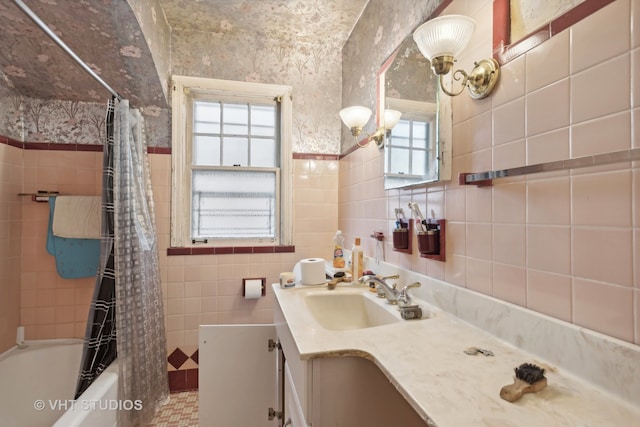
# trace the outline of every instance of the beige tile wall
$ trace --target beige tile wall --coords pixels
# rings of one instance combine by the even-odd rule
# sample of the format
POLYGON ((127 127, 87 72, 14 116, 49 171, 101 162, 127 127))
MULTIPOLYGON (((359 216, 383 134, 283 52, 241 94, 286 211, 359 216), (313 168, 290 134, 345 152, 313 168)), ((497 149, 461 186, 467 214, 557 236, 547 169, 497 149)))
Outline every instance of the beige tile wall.
MULTIPOLYGON (((602 167, 497 180, 492 188, 462 187, 453 182, 410 191, 382 192, 380 156, 376 148, 368 147, 349 156, 340 163, 340 225, 346 232, 349 245, 355 236, 368 236, 374 227, 382 227, 389 236, 394 223, 393 208, 404 207, 410 199, 419 203, 424 213, 447 219, 447 262, 441 263, 395 252, 386 246, 387 260, 447 281, 640 345, 640 214, 640 170, 636 164, 626 163, 602 167)), ((501 79, 494 93, 486 100, 474 101, 465 94, 454 99, 454 182, 459 172, 478 172, 639 147, 640 63, 640 0, 618 0, 503 67, 501 79)), ((492 1, 474 2, 455 0, 445 13, 463 13, 479 21, 473 43, 459 63, 464 65, 491 55, 490 25, 492 1)), ((372 254, 374 249, 371 239, 364 239, 365 253, 372 254)))
MULTIPOLYGON (((62 278, 56 273, 55 258, 46 252, 46 241, 49 212, 49 204, 32 202, 30 198, 26 197, 21 199, 22 219, 22 263, 20 296, 20 323, 25 326, 25 339, 84 338, 89 306, 95 285, 95 278, 67 279, 62 278)), ((24 158, 24 192, 34 192, 39 190, 58 191, 62 194, 75 195, 101 195, 101 183, 102 153, 89 152, 36 150, 21 150, 24 158)))
POLYGON ((22 150, 5 144, 0 144, 0 298, 0 353, 13 346, 16 341, 16 334, 20 319, 20 278, 21 250, 22 246, 20 222, 21 212, 21 202, 18 194, 22 189, 22 150))
MULTIPOLYGON (((150 155, 157 220, 168 349, 197 349, 199 324, 272 323, 273 297, 270 284, 278 281, 279 272, 291 270, 297 259, 315 256, 329 257, 331 253, 331 238, 337 227, 338 161, 306 160, 293 160, 294 218, 296 252, 279 254, 206 256, 168 256, 171 176, 171 155, 150 155), (258 300, 245 300, 242 296, 242 279, 247 277, 265 277, 267 281, 267 296, 258 300)), ((2 352, 14 345, 17 325, 24 325, 27 339, 83 338, 95 282, 94 278, 68 280, 59 277, 56 271, 54 258, 45 251, 49 211, 49 204, 32 202, 30 197, 18 198, 17 193, 41 190, 58 191, 62 194, 100 194, 102 154, 72 151, 24 150, 0 144, 0 233, 4 244, 0 248, 1 297, 0 302, 0 332, 2 352)), ((192 367, 193 363, 184 365, 181 369, 192 367)))
POLYGON ((156 154, 150 157, 159 239, 161 272, 165 303, 168 348, 197 346, 199 324, 272 323, 273 297, 270 285, 278 281, 280 272, 291 270, 297 260, 310 257, 329 257, 331 253, 331 239, 337 228, 338 184, 338 161, 318 160, 294 160, 293 170, 295 246, 296 252, 283 254, 167 256, 166 249, 169 243, 170 221, 170 187, 171 156, 156 154), (242 278, 265 277, 267 285, 266 296, 257 300, 245 300, 242 295, 242 278))
MULTIPOLYGON (((331 257, 331 239, 337 228, 338 182, 338 162, 325 160, 293 160, 295 253, 242 255, 166 256, 166 250, 169 245, 170 221, 171 155, 153 154, 150 159, 159 240, 161 273, 169 348, 197 345, 197 333, 199 324, 268 323, 272 321, 273 296, 269 285, 278 281, 279 272, 291 270, 297 260, 309 257, 331 257), (267 296, 258 300, 245 300, 242 296, 242 278, 266 277, 267 296)), ((102 154, 70 151, 22 150, 0 144, 3 179, 18 179, 16 185, 2 184, 3 194, 14 203, 9 210, 9 201, 0 201, 0 229, 5 234, 20 232, 16 237, 18 244, 2 246, 2 268, 15 273, 15 286, 11 287, 7 281, 2 281, 5 306, 0 311, 8 320, 1 324, 8 330, 1 333, 8 349, 15 341, 15 328, 20 324, 25 325, 26 339, 37 339, 83 337, 95 279, 62 279, 56 272, 54 258, 45 251, 49 204, 32 202, 29 198, 17 199, 23 175, 25 191, 49 190, 69 194, 100 194, 102 154), (19 262, 22 258, 22 269, 9 268, 11 262, 19 262), (22 210, 22 224, 9 218, 18 217, 22 210), (16 295, 13 303, 9 303, 12 290, 16 295), (24 155, 24 170, 21 164, 24 155)))

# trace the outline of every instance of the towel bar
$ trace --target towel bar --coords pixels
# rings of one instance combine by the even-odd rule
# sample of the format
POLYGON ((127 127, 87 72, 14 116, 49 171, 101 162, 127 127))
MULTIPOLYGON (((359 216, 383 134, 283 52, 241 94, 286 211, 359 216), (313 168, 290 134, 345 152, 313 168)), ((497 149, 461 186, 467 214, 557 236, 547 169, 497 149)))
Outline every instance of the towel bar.
POLYGON ((30 196, 32 201, 39 202, 47 202, 49 201, 49 197, 54 197, 60 195, 60 193, 56 191, 38 191, 35 193, 18 193, 18 196, 30 196))

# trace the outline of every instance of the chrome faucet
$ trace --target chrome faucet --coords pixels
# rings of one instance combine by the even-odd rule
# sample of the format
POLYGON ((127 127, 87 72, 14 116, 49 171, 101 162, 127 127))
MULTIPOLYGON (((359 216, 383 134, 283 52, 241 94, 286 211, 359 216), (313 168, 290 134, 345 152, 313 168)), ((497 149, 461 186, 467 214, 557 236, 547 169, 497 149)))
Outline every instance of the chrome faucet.
POLYGON ((400 293, 395 287, 395 285, 391 286, 384 281, 389 278, 396 278, 400 277, 396 275, 392 276, 384 277, 373 275, 365 275, 358 279, 359 283, 365 284, 371 282, 375 283, 377 289, 382 289, 386 298, 388 303, 393 304, 397 304, 400 293))
POLYGON ((408 292, 409 289, 418 287, 422 286, 420 282, 414 282, 414 283, 404 286, 401 290, 398 296, 397 300, 400 307, 407 307, 412 305, 412 301, 411 297, 408 292))

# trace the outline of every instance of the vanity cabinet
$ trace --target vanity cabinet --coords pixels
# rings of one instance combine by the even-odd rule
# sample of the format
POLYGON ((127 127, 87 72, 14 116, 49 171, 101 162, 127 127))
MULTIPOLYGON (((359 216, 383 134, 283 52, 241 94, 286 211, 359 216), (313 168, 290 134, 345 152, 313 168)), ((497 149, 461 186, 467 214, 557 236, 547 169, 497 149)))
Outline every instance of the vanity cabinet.
POLYGON ((274 310, 274 319, 278 337, 285 359, 285 409, 285 420, 291 419, 291 427, 315 427, 330 426, 353 427, 358 426, 385 427, 395 425, 406 427, 424 427, 426 424, 387 378, 373 362, 362 357, 344 355, 337 357, 322 357, 302 360, 279 304, 276 299, 274 310))
POLYGON ((358 426, 383 427, 398 425, 405 427, 424 427, 426 424, 373 362, 364 358, 348 355, 302 359, 277 299, 274 305, 274 325, 201 325, 199 333, 199 425, 270 427, 320 427, 329 426, 352 427, 358 426))

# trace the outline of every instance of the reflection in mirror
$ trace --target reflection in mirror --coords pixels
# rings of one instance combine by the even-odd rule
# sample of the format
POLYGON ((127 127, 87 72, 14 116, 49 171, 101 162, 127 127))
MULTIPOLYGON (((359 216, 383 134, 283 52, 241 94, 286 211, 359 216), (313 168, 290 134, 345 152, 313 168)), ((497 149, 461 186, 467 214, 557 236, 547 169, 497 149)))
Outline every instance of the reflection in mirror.
POLYGON ((432 72, 430 63, 419 51, 411 35, 402 44, 386 63, 386 68, 379 73, 379 97, 378 104, 382 111, 391 109, 401 111, 402 115, 397 125, 387 133, 384 145, 384 189, 410 187, 426 183, 450 179, 450 149, 451 117, 450 98, 446 96, 440 97, 440 90, 437 76, 432 72))

